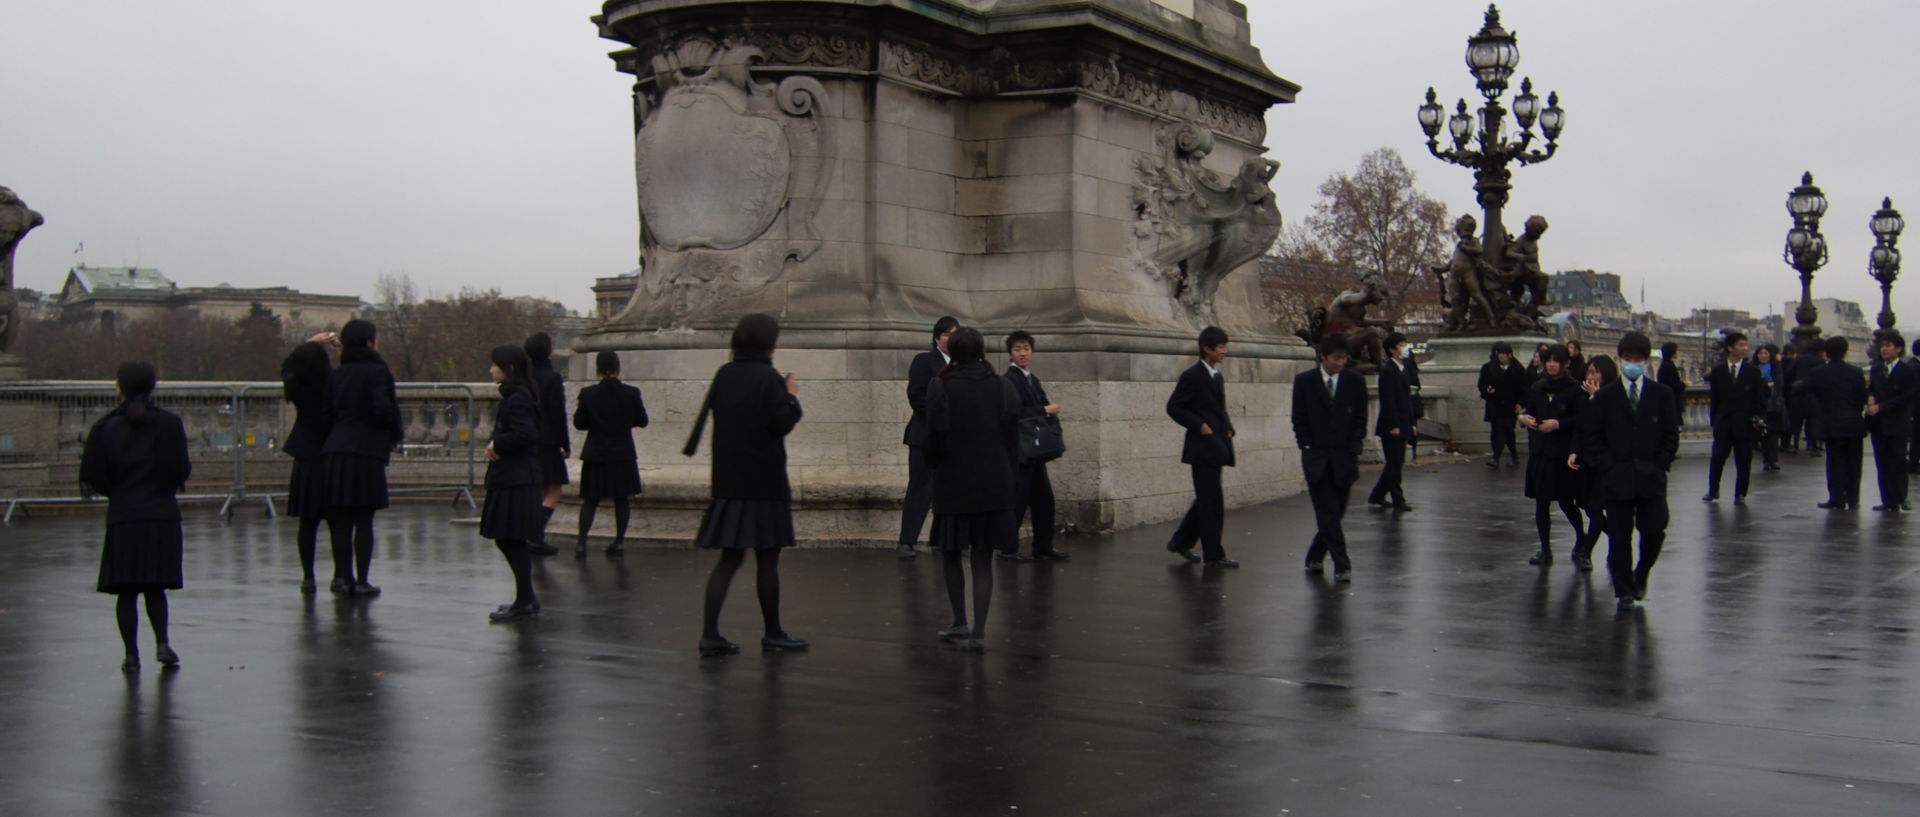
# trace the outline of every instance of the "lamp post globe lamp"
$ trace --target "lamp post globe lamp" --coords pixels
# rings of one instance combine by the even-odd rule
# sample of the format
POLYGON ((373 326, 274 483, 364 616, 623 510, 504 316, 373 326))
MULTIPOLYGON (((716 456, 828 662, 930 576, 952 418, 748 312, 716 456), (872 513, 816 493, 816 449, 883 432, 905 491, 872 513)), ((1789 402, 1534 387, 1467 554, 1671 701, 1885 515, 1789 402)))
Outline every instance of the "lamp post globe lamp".
POLYGON ((1902 257, 1897 249, 1897 242, 1904 227, 1904 220, 1898 211, 1892 208, 1890 198, 1884 198, 1881 209, 1870 219, 1870 229, 1875 238, 1875 245, 1869 254, 1869 272, 1881 287, 1884 300, 1876 322, 1881 330, 1892 330, 1897 322, 1890 303, 1891 289, 1898 277, 1902 257))
POLYGON ((1813 182, 1811 172, 1803 173, 1801 184, 1791 191, 1785 203, 1794 223, 1787 235, 1783 258, 1799 274, 1801 285, 1800 301, 1795 311, 1796 324, 1791 334, 1795 345, 1802 348, 1802 353, 1821 332, 1816 324, 1818 314, 1812 300, 1811 285, 1814 272, 1827 262, 1826 241, 1819 231, 1819 223, 1827 208, 1827 200, 1822 192, 1813 182))

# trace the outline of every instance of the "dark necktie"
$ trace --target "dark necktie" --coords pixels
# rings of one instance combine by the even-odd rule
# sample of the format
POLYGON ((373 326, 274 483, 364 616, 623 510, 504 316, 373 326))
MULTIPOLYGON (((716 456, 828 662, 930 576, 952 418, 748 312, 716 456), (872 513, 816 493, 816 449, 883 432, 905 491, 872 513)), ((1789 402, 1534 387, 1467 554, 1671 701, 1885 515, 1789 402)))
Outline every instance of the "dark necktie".
POLYGON ((1630 383, 1629 393, 1631 406, 1636 410, 1640 399, 1640 380, 1635 380, 1630 383))

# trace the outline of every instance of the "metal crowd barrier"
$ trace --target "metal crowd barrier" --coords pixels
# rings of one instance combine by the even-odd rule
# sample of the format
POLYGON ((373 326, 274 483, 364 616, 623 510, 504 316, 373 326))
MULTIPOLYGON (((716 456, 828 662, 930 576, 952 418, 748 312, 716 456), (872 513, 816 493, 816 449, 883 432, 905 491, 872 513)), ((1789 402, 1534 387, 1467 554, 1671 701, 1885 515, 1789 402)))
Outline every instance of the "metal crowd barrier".
MULTIPOLYGON (((186 426, 194 473, 181 500, 221 500, 220 514, 228 519, 247 500, 261 500, 268 517, 276 514, 275 500, 284 499, 293 460, 280 452, 281 437, 291 428, 295 414, 276 383, 161 383, 156 392, 156 404, 180 416, 186 426)), ((113 383, 66 382, 0 386, 0 487, 0 525, 36 505, 79 504, 103 500, 83 496, 77 475, 85 437, 94 423, 120 405, 113 383)), ((388 467, 390 494, 451 494, 451 502, 476 508, 471 489, 477 484, 479 411, 473 387, 467 384, 405 383, 397 385, 404 422, 403 441, 388 467)))

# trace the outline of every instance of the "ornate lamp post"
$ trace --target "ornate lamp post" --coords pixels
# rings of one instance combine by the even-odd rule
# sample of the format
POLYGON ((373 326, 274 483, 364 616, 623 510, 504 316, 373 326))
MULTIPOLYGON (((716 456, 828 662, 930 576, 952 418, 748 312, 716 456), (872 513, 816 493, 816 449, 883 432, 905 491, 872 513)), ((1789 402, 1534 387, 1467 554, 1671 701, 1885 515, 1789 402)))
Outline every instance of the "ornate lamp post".
POLYGON ((1449 118, 1430 86, 1424 103, 1418 110, 1418 121, 1428 137, 1427 146, 1434 157, 1475 170, 1477 200, 1483 208, 1485 254, 1488 259, 1502 259, 1506 234, 1500 215, 1511 188, 1508 164, 1517 160, 1522 166, 1547 161, 1557 150, 1556 140, 1565 123, 1565 114, 1559 105, 1557 93, 1550 93, 1543 110, 1529 78, 1522 81, 1521 92, 1513 100, 1513 114, 1519 133, 1510 139, 1505 129, 1505 110, 1499 101, 1520 58, 1516 36, 1501 27, 1497 7, 1489 5, 1481 31, 1469 38, 1465 61, 1487 103, 1471 114, 1464 98, 1458 102, 1455 113, 1449 118), (1532 150, 1536 120, 1545 139, 1545 150, 1532 150), (1442 150, 1438 138, 1444 124, 1453 146, 1442 150))
POLYGON ((1890 198, 1884 198, 1882 208, 1870 219, 1870 228, 1875 237, 1876 243, 1870 254, 1869 263, 1870 273, 1880 284, 1883 297, 1882 306, 1877 318, 1878 327, 1883 330, 1894 329, 1896 319, 1890 304, 1890 292, 1899 272, 1902 257, 1896 247, 1898 239, 1904 228, 1904 220, 1898 211, 1892 209, 1890 198))
POLYGON ((1795 345, 1803 345, 1818 337, 1821 331, 1816 325, 1817 311, 1812 301, 1811 284, 1813 273, 1827 262, 1827 245, 1819 229, 1819 221, 1826 211, 1828 203, 1821 190, 1813 184, 1811 172, 1803 173, 1801 184, 1792 191, 1786 202, 1794 223, 1787 236, 1784 258, 1800 275, 1802 290, 1799 305, 1795 313, 1796 325, 1791 334, 1795 345))

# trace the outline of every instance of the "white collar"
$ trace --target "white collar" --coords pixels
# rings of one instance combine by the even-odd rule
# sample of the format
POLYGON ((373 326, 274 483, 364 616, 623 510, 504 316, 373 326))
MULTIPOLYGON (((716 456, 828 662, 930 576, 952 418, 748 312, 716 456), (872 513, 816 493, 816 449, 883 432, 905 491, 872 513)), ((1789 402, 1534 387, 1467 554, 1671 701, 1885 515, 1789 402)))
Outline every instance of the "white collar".
POLYGON ((941 355, 945 364, 950 365, 953 359, 944 351, 939 351, 936 347, 936 349, 941 355))
POLYGON ((1202 365, 1208 370, 1210 376, 1218 376, 1221 374, 1219 370, 1211 364, 1206 361, 1204 357, 1201 360, 1202 365))
POLYGON ((1025 367, 1010 362, 1009 365, 1013 368, 1020 370, 1024 374, 1031 377, 1031 372, 1025 367))

